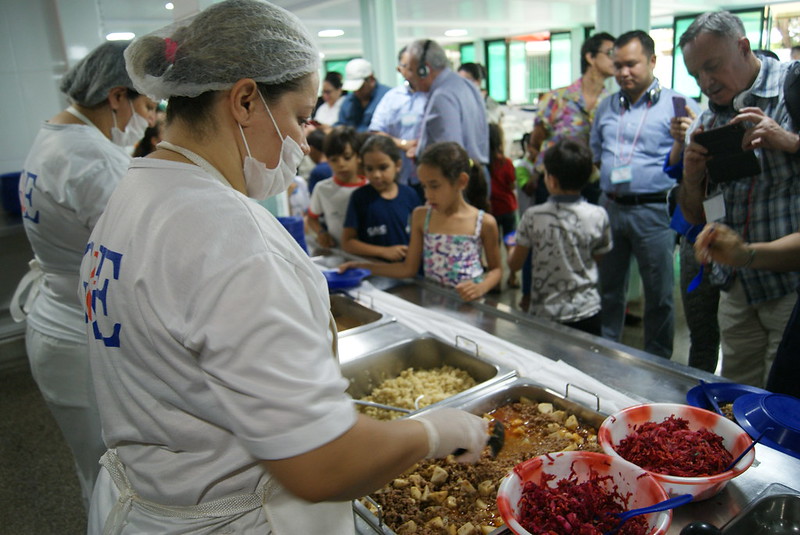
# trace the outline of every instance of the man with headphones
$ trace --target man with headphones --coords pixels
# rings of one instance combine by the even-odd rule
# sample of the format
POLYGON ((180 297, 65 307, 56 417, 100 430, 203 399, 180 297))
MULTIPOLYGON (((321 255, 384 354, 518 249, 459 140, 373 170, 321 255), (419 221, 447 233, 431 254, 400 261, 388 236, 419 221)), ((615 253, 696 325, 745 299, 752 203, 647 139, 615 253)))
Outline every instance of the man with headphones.
MULTIPOLYGON (((675 234, 671 227, 666 196, 676 183, 662 169, 667 154, 680 152, 683 146, 670 135, 670 122, 675 114, 672 97, 683 97, 669 88, 662 88, 654 75, 656 59, 653 39, 640 29, 619 35, 614 45, 613 58, 615 77, 621 91, 600 102, 590 136, 591 147, 600 168, 601 205, 609 212, 614 247, 599 264, 604 337, 618 341, 622 335, 631 257, 636 257, 644 289, 644 349, 652 354, 671 359, 674 333, 674 264, 675 234)), ((691 99, 684 99, 696 113, 700 107, 691 99)))
MULTIPOLYGON (((459 143, 473 160, 488 166, 489 158, 489 135, 485 107, 482 95, 472 83, 451 70, 444 50, 437 42, 427 39, 414 41, 408 48, 408 64, 400 66, 401 73, 415 90, 429 93, 428 100, 421 123, 419 139, 414 143, 409 143, 408 153, 411 158, 422 153, 428 145, 436 142, 451 141, 459 143)), ((487 192, 490 188, 488 167, 486 167, 487 192)))
POLYGON ((353 127, 358 132, 368 132, 375 109, 386 93, 391 89, 387 86, 379 83, 375 77, 371 63, 364 58, 356 58, 348 62, 345 68, 345 73, 343 85, 343 89, 350 92, 344 99, 336 126, 344 125, 353 127))

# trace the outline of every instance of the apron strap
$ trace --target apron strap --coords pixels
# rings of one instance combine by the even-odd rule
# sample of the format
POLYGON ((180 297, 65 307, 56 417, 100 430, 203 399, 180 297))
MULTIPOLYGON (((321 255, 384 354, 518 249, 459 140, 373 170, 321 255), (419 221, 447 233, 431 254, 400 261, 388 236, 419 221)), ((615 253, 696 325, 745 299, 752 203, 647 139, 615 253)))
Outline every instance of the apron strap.
POLYGON ((171 506, 159 504, 140 497, 133 488, 125 472, 125 468, 118 456, 115 449, 110 449, 100 458, 100 463, 109 473, 120 494, 119 498, 106 520, 103 535, 119 535, 126 524, 128 515, 134 505, 154 515, 172 518, 190 519, 195 518, 220 518, 242 514, 263 507, 266 491, 266 484, 260 486, 255 493, 234 495, 192 506, 171 506))
POLYGON ((29 261, 29 270, 20 281, 12 297, 9 307, 10 314, 15 322, 19 323, 25 320, 26 316, 29 314, 34 301, 38 295, 44 274, 37 259, 35 258, 29 261), (19 304, 24 293, 27 292, 27 296, 23 305, 19 304))

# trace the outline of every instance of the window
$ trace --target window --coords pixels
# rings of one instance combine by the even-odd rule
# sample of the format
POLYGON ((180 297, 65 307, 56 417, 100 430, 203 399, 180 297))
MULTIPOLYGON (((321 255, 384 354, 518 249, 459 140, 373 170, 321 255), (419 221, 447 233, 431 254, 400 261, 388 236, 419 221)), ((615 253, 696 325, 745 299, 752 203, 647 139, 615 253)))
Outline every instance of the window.
POLYGON ((572 80, 572 72, 571 70, 573 53, 571 43, 571 36, 569 32, 561 32, 550 34, 550 88, 559 88, 571 84, 572 80))
POLYGON ((462 44, 460 47, 460 64, 466 63, 475 62, 475 45, 470 43, 471 44, 462 44))
POLYGON ((487 89, 490 96, 495 100, 502 103, 508 101, 508 65, 507 61, 508 55, 507 45, 505 40, 496 40, 486 42, 487 76, 487 89))

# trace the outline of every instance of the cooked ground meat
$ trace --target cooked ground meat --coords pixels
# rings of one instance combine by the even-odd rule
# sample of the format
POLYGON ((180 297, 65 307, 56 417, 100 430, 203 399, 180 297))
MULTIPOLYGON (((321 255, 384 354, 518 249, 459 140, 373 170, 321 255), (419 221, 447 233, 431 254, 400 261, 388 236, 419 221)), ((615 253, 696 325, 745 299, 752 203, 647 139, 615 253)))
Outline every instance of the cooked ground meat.
POLYGON ((496 459, 491 459, 488 448, 478 463, 472 465, 457 463, 452 458, 420 462, 395 481, 372 495, 373 499, 381 505, 384 520, 397 534, 414 533, 421 535, 456 535, 461 533, 476 534, 488 533, 503 524, 496 507, 496 493, 501 479, 516 465, 525 460, 547 453, 569 450, 601 451, 596 440, 596 430, 582 424, 564 411, 553 410, 553 405, 522 400, 492 411, 487 417, 502 421, 506 429, 505 445, 496 459))

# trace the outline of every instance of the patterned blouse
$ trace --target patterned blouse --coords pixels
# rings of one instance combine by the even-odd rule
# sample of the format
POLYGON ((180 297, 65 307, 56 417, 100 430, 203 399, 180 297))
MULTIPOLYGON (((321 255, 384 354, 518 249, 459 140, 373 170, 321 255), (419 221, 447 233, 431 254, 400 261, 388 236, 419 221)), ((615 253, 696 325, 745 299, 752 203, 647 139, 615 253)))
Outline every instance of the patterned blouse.
POLYGON ((454 287, 459 283, 466 280, 472 280, 477 283, 483 280, 484 269, 481 263, 482 245, 480 236, 484 211, 478 213, 475 231, 473 235, 457 235, 430 233, 428 231, 431 210, 429 206, 424 225, 423 265, 425 278, 449 287, 454 287))

